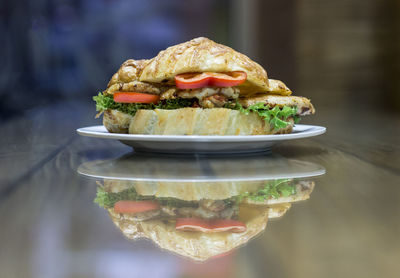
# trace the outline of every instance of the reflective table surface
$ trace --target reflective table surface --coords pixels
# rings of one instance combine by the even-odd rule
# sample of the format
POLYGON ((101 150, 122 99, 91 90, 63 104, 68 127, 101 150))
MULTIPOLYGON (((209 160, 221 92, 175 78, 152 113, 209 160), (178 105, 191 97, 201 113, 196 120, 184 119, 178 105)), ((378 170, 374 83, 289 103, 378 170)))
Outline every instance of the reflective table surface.
POLYGON ((197 155, 172 157, 154 154, 136 154, 128 147, 117 141, 81 137, 74 132, 76 128, 99 123, 93 119, 92 107, 76 103, 65 103, 30 111, 23 117, 12 119, 0 127, 0 224, 0 277, 398 277, 400 270, 400 223, 400 120, 398 116, 357 112, 349 123, 346 112, 333 118, 334 111, 325 110, 306 123, 327 126, 327 133, 318 137, 288 142, 274 147, 272 154, 262 154, 235 156, 209 156, 197 155), (137 219, 112 210, 118 198, 108 207, 104 208, 93 202, 100 189, 114 197, 124 190, 133 190, 138 197, 169 207, 173 198, 174 213, 167 215, 159 213, 154 217, 137 219), (178 230, 178 218, 198 217, 197 209, 206 211, 205 221, 211 230, 218 226, 215 219, 226 218, 246 224, 247 231, 203 232, 178 230), (256 208, 259 212, 244 218, 243 207, 256 208), (269 197, 252 199, 259 201, 242 205, 247 201, 268 191, 269 197), (288 183, 287 189, 277 189, 276 183, 288 183), (217 209, 202 204, 224 204, 217 209), (392 125, 381 125, 390 118, 392 125), (228 208, 232 213, 222 215, 228 208), (367 126, 361 119, 368 119, 367 126))

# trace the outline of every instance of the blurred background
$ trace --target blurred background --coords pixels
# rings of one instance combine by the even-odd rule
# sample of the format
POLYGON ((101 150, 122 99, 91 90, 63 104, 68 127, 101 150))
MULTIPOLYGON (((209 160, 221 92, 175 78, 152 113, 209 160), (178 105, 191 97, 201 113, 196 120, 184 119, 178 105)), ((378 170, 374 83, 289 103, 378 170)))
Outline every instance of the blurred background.
POLYGON ((0 124, 0 145, 4 147, 0 152, 0 224, 0 274, 1 278, 26 277, 127 277, 127 271, 134 277, 228 277, 234 267, 238 277, 264 277, 266 272, 273 277, 398 277, 400 252, 399 229, 400 105, 400 0, 282 0, 70 0, 2 0, 0 4, 0 124), (310 97, 317 110, 315 117, 306 117, 301 122, 327 126, 327 135, 285 144, 275 151, 285 156, 322 164, 327 170, 327 175, 319 180, 311 199, 295 208, 278 222, 269 224, 266 233, 237 252, 209 265, 193 265, 176 256, 160 251, 150 242, 127 243, 104 211, 93 204, 96 183, 77 176, 76 169, 83 161, 120 156, 131 150, 118 142, 79 137, 74 130, 79 127, 100 124, 92 97, 105 88, 112 75, 126 59, 151 58, 166 47, 203 35, 244 53, 264 67, 270 77, 284 81, 295 94, 310 97))
POLYGON ((88 0, 84 1, 46 0, 20 1, 2 1, 0 8, 0 32, 2 37, 0 62, 0 118, 4 120, 23 115, 27 110, 56 102, 76 100, 91 104, 91 97, 104 88, 112 75, 127 58, 150 58, 166 47, 200 36, 205 36, 243 52, 266 68, 270 77, 282 80, 298 95, 310 97, 319 111, 334 111, 339 106, 351 109, 400 112, 400 2, 396 0, 348 0, 336 1, 302 0, 271 1, 255 0, 204 0, 200 1, 160 0, 88 0))

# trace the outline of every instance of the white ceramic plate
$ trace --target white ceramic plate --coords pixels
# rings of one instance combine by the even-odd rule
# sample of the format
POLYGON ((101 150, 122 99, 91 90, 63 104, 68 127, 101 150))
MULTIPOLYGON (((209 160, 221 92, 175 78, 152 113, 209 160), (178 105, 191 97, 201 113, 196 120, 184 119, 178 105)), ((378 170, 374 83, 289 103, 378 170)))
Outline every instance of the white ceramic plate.
POLYGON ((127 145, 132 146, 136 152, 182 153, 242 153, 268 151, 274 145, 280 142, 288 140, 298 139, 316 136, 325 133, 326 127, 296 124, 292 133, 288 134, 269 135, 225 136, 179 135, 153 135, 131 134, 125 134, 109 133, 104 126, 94 126, 81 128, 77 129, 78 134, 85 136, 108 139, 116 139, 127 145))

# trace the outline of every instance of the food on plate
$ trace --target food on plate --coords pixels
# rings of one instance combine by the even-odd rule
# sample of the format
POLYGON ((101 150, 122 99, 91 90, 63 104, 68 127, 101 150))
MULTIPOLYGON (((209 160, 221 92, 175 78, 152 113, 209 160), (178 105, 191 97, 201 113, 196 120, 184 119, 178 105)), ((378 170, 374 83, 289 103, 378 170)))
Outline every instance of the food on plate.
POLYGON ((310 181, 299 181, 288 179, 282 179, 266 181, 226 182, 211 183, 201 182, 168 182, 146 181, 113 180, 105 179, 103 187, 99 185, 95 202, 100 206, 107 209, 112 220, 125 236, 131 239, 147 238, 156 243, 159 247, 198 261, 203 261, 227 252, 249 241, 265 229, 268 219, 282 216, 290 207, 290 203, 302 200, 308 199, 314 187, 314 183, 310 181))
POLYGON ((169 135, 250 135, 290 133, 301 116, 315 114, 315 109, 308 98, 291 96, 291 90, 281 81, 268 78, 266 71, 258 64, 243 54, 206 38, 201 37, 168 48, 162 51, 155 57, 149 60, 127 60, 113 76, 108 84, 107 89, 94 97, 99 115, 104 112, 103 123, 109 132, 118 133, 169 135))

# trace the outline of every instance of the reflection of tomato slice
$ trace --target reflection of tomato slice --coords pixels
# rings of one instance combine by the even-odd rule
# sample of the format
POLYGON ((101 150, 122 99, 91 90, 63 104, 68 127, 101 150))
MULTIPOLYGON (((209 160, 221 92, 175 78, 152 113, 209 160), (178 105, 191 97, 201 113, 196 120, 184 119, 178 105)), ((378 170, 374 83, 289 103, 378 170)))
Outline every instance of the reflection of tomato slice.
POLYGON ((114 211, 117 213, 137 213, 160 209, 160 205, 156 202, 152 201, 119 201, 114 204, 114 211))
POLYGON ((230 250, 224 253, 218 254, 214 256, 213 256, 209 259, 218 259, 226 257, 234 254, 235 250, 230 250))
POLYGON ((209 86, 220 87, 230 87, 237 86, 246 81, 247 75, 245 72, 237 71, 232 72, 220 73, 209 72, 199 73, 192 73, 178 74, 175 78, 176 87, 180 89, 192 89, 201 88, 209 86))
POLYGON ((207 220, 196 218, 176 218, 176 229, 186 231, 211 232, 225 232, 223 231, 239 233, 246 231, 246 225, 242 222, 236 220, 222 219, 211 220, 207 220))
POLYGON ((176 221, 176 229, 178 230, 191 231, 210 232, 212 228, 209 222, 203 219, 197 218, 177 218, 176 221))
POLYGON ((159 101, 160 97, 157 95, 147 94, 143 93, 129 92, 115 92, 114 95, 114 101, 118 103, 156 103, 159 101))
POLYGON ((235 220, 225 219, 217 219, 212 222, 213 230, 214 232, 218 232, 227 231, 240 233, 246 231, 246 226, 243 222, 235 220))

